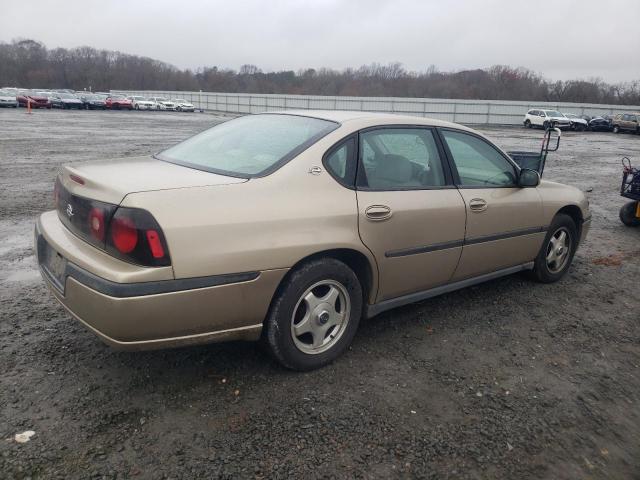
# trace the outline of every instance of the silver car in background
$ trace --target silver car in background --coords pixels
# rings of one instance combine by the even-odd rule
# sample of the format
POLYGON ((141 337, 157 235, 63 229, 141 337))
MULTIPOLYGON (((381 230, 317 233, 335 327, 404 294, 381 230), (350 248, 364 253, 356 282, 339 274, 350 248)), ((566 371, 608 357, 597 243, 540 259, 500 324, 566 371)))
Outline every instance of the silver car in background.
POLYGON ((153 101, 142 96, 131 96, 127 97, 132 101, 133 108, 136 110, 151 110, 156 109, 156 102, 153 101))
POLYGON ((172 102, 176 105, 176 109, 177 111, 186 112, 194 112, 195 108, 193 104, 189 102, 188 102, 184 99, 172 99, 172 102))
POLYGON ((176 111, 176 104, 170 100, 164 97, 150 97, 148 100, 153 102, 157 110, 167 110, 176 111))
POLYGON ((10 107, 17 108, 18 104, 15 92, 10 91, 2 89, 0 92, 0 107, 10 107))

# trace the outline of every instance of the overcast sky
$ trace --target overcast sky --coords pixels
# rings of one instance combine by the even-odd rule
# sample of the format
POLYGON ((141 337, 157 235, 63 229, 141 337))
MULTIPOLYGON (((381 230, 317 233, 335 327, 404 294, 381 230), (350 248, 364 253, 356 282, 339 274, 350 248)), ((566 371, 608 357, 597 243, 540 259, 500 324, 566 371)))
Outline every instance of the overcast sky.
POLYGON ((640 79, 640 0, 566 0, 545 2, 528 0, 148 0, 2 0, 0 10, 0 42, 17 38, 31 38, 42 41, 50 48, 86 45, 152 57, 183 68, 215 65, 237 69, 244 63, 254 64, 266 71, 312 67, 355 67, 373 62, 384 63, 399 61, 409 70, 422 71, 432 64, 444 71, 486 67, 496 64, 527 67, 551 79, 587 79, 598 77, 610 82, 640 79))

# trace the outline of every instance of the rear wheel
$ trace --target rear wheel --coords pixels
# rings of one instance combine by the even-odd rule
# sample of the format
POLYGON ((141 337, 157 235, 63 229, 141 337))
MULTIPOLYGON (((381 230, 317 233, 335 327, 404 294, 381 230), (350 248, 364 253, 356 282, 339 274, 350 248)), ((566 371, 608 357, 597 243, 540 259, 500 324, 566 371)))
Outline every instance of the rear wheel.
POLYGON ((556 215, 548 231, 542 246, 535 260, 534 267, 532 274, 537 281, 544 283, 551 283, 560 280, 566 273, 570 266, 578 244, 578 232, 577 227, 574 221, 570 216, 561 213, 556 215))
POLYGON ((362 311, 363 298, 361 286, 355 273, 343 263, 330 257, 312 261, 296 269, 279 290, 273 302, 265 323, 263 338, 274 357, 284 366, 290 369, 303 371, 319 368, 335 360, 350 345, 357 330, 362 311))
POLYGON ((613 133, 620 133, 620 129, 618 125, 614 125, 613 128, 613 133))
POLYGON ((632 201, 627 203, 620 209, 619 216, 621 221, 624 225, 632 227, 636 227, 640 226, 640 218, 637 217, 636 214, 638 206, 638 202, 632 201))

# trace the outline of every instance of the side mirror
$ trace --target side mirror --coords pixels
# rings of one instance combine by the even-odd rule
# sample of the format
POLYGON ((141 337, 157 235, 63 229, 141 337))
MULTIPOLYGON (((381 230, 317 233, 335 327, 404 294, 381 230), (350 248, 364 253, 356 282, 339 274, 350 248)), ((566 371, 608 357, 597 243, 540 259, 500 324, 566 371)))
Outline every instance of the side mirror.
POLYGON ((523 168, 525 169, 521 169, 520 174, 518 180, 518 186, 523 188, 530 187, 537 187, 540 182, 540 175, 536 170, 529 169, 523 168))

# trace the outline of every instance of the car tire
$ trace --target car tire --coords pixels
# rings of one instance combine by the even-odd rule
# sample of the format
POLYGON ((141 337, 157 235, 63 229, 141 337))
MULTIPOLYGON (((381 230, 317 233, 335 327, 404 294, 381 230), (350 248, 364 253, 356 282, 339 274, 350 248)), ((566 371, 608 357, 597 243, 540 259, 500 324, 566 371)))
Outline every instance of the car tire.
POLYGON ((531 124, 530 120, 526 119, 528 120, 525 120, 524 124, 525 128, 532 128, 532 124, 531 124))
POLYGON ((357 330, 362 313, 363 299, 362 288, 356 274, 344 263, 332 258, 321 258, 304 264, 293 271, 281 286, 275 296, 266 319, 263 331, 263 341, 274 358, 286 368, 299 371, 313 370, 329 364, 342 354, 350 345, 357 330))
POLYGON ((576 251, 579 240, 577 227, 573 219, 569 215, 558 213, 554 218, 545 237, 543 244, 534 262, 534 268, 531 273, 534 279, 542 283, 552 283, 561 279, 567 272, 571 264, 576 251))
POLYGON ((548 121, 544 121, 542 127, 543 125, 543 129, 545 130, 549 129, 549 123, 548 121))
POLYGON ((135 110, 140 110, 140 109, 139 105, 136 105, 135 108, 135 110))
POLYGON ((620 133, 620 129, 619 126, 615 125, 614 124, 612 132, 617 134, 620 133))
POLYGON ((619 212, 619 217, 622 223, 627 226, 632 227, 636 227, 640 226, 640 218, 636 217, 637 201, 631 201, 622 206, 619 212))

